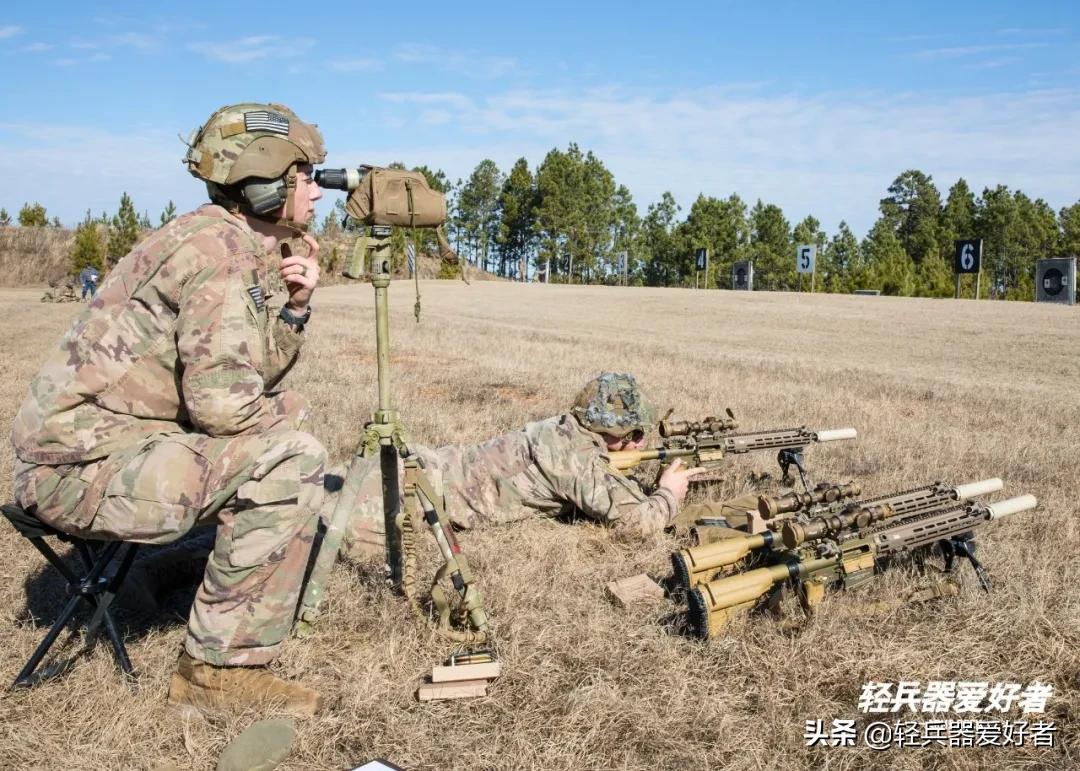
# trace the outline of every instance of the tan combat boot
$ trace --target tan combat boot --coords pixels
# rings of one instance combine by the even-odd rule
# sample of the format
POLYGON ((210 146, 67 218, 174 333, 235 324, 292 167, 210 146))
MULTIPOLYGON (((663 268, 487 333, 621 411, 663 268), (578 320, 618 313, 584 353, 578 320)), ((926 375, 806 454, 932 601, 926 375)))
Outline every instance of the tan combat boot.
POLYGON ((317 691, 297 683, 292 683, 279 678, 263 667, 219 667, 194 659, 183 651, 171 681, 168 699, 169 707, 183 713, 232 711, 249 707, 277 707, 297 717, 311 717, 321 710, 323 699, 317 691))

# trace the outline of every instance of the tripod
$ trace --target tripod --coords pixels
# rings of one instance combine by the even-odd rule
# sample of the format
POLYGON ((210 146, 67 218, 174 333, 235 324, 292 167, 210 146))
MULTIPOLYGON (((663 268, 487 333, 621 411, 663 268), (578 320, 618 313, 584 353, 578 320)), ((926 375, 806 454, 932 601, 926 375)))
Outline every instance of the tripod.
POLYGON ((422 458, 412 450, 398 412, 393 406, 390 382, 389 308, 388 289, 392 279, 390 226, 370 226, 358 240, 344 276, 369 281, 375 289, 378 407, 363 433, 325 533, 299 607, 295 631, 302 636, 309 632, 316 618, 325 587, 342 542, 370 460, 378 453, 381 473, 388 570, 391 584, 402 592, 417 615, 424 615, 415 591, 417 513, 426 522, 445 562, 436 573, 429 593, 439 617, 438 630, 445 637, 462 643, 481 643, 486 640, 488 619, 479 591, 447 517, 442 497, 436 493, 424 471, 422 458), (440 582, 448 577, 460 599, 454 609, 440 582), (469 630, 452 629, 451 621, 468 622, 469 630), (403 462, 404 486, 399 472, 399 460, 403 462))

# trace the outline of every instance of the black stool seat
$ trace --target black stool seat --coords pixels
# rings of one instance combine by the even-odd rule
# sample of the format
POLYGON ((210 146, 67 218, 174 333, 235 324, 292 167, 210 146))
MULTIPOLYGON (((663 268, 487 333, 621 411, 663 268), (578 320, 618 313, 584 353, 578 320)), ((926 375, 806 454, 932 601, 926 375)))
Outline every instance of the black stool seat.
MULTIPOLYGON (((110 607, 133 562, 138 544, 120 541, 95 542, 59 531, 38 519, 33 512, 8 503, 0 508, 15 530, 25 537, 66 580, 69 599, 62 612, 16 678, 12 687, 29 686, 66 672, 73 664, 76 657, 91 652, 103 628, 111 645, 120 668, 126 677, 133 677, 132 667, 110 607), (82 649, 76 656, 62 662, 53 662, 37 671, 42 661, 65 628, 71 625, 81 602, 87 603, 93 612, 86 626, 82 649), (81 574, 73 571, 44 540, 47 535, 72 544, 83 567, 81 574)), ((71 632, 73 636, 78 632, 73 626, 71 632)))

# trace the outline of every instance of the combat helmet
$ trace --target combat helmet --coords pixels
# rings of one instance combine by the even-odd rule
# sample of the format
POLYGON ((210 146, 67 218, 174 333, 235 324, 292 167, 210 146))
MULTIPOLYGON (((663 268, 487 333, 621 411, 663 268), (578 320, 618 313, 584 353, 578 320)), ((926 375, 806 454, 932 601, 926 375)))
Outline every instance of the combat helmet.
POLYGON ((212 201, 228 208, 298 230, 305 230, 307 225, 293 220, 293 192, 296 187, 296 164, 318 164, 324 162, 326 154, 322 135, 316 124, 305 123, 289 108, 279 104, 241 103, 220 108, 200 128, 193 132, 187 143, 189 149, 183 161, 192 175, 205 181, 212 201), (285 205, 285 215, 280 218, 268 216, 285 205))
POLYGON ((607 434, 620 439, 638 429, 648 430, 652 423, 652 410, 633 375, 628 373, 604 372, 586 384, 577 396, 571 411, 584 428, 594 432, 607 434))

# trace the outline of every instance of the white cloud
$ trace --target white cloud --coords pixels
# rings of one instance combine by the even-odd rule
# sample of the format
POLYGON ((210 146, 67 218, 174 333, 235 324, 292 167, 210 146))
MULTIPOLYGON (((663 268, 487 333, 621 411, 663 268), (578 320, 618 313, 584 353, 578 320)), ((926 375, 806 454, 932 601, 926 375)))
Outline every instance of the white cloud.
POLYGON ((534 169, 552 147, 565 148, 570 141, 593 151, 631 191, 641 210, 670 189, 685 210, 699 193, 724 197, 734 192, 750 203, 759 198, 779 204, 793 222, 812 212, 831 232, 842 218, 862 235, 877 215, 877 203, 894 177, 905 169, 919 168, 933 175, 942 193, 961 175, 977 190, 1000 183, 1046 199, 1055 209, 1077 200, 1080 151, 1072 136, 1080 116, 1080 91, 1050 91, 949 98, 926 94, 834 93, 811 96, 735 92, 725 89, 655 94, 607 89, 588 91, 506 91, 475 100, 452 92, 381 94, 388 115, 417 129, 414 144, 380 147, 367 136, 365 157, 333 148, 335 158, 381 163, 396 159, 443 168, 452 178, 465 177, 485 156, 494 159, 505 172, 518 157, 526 156, 534 169), (423 120, 436 124, 424 133, 423 120))
MULTIPOLYGON (((475 97, 452 91, 383 93, 374 103, 373 122, 337 127, 330 151, 334 166, 395 161, 444 169, 451 179, 466 178, 480 160, 491 157, 505 173, 523 155, 534 171, 549 150, 576 141, 583 150, 592 150, 632 192, 641 212, 669 189, 686 212, 699 193, 720 197, 736 193, 751 205, 757 198, 780 205, 793 224, 812 212, 831 234, 844 218, 861 237, 877 217, 877 203, 898 173, 913 167, 932 174, 942 194, 962 175, 976 192, 1000 183, 1046 200, 1055 210, 1080 199, 1080 148, 1073 136, 1080 119, 1080 90, 1049 90, 946 97, 935 94, 837 93, 806 95, 723 88, 653 93, 640 90, 506 90, 475 97)), ((170 197, 183 211, 204 199, 203 189, 178 163, 185 149, 176 138, 177 127, 152 127, 109 132, 77 126, 19 125, 0 125, 0 175, 22 180, 17 193, 24 200, 40 200, 67 223, 79 220, 86 209, 114 211, 121 192, 128 191, 153 220, 170 197)), ((0 205, 16 212, 24 201, 7 198, 0 205)))
POLYGON ((23 28, 13 25, 6 25, 4 26, 0 26, 0 39, 10 38, 20 34, 23 32, 23 28))
POLYGON ((364 72, 381 71, 383 68, 383 61, 373 58, 348 58, 344 59, 331 60, 328 64, 330 69, 340 72, 364 72))
POLYGON ((997 69, 1020 63, 1023 61, 1021 57, 1000 57, 1002 58, 989 59, 964 65, 964 68, 968 70, 984 70, 997 69))
POLYGON ((35 42, 28 45, 23 48, 24 51, 34 53, 52 50, 54 46, 50 44, 38 41, 40 42, 35 42))
POLYGON ((161 47, 164 42, 164 36, 159 34, 150 34, 138 32, 128 32, 108 37, 108 44, 112 46, 129 48, 144 52, 154 50, 161 47))
POLYGON ((461 110, 470 110, 474 108, 474 103, 472 99, 460 93, 452 92, 387 92, 378 94, 378 99, 395 104, 436 105, 444 106, 461 110))
POLYGON ((1003 36, 1029 37, 1033 36, 1040 37, 1058 36, 1066 34, 1071 30, 1063 27, 1041 28, 1008 27, 995 30, 995 34, 1003 36))
POLYGON ((266 59, 290 58, 301 55, 313 45, 314 41, 310 39, 285 38, 275 35, 257 35, 245 37, 230 41, 210 42, 197 42, 189 44, 188 48, 210 60, 234 64, 239 64, 266 59))
POLYGON ((111 54, 98 51, 87 56, 77 57, 60 57, 53 60, 54 65, 64 67, 70 67, 87 64, 103 62, 111 60, 111 54))
POLYGON ((81 220, 88 206, 95 215, 104 210, 113 214, 124 191, 130 194, 139 212, 146 210, 154 223, 168 199, 173 199, 181 211, 193 207, 206 198, 203 184, 188 175, 180 163, 185 148, 176 137, 176 130, 162 127, 131 132, 109 131, 74 125, 0 124, 0 174, 24 179, 18 190, 11 189, 0 195, 0 204, 10 211, 17 211, 25 200, 39 200, 46 206, 50 216, 58 215, 67 225, 81 220))
POLYGON ((472 77, 489 78, 504 77, 517 69, 517 60, 511 57, 483 55, 471 50, 450 50, 427 45, 409 43, 398 46, 394 53, 394 58, 402 63, 431 65, 444 70, 472 77))
POLYGON ((1047 47, 1047 43, 1036 42, 1038 43, 1025 43, 986 45, 958 46, 921 49, 912 53, 912 58, 921 61, 935 61, 945 59, 953 59, 984 54, 993 54, 1011 51, 1027 50, 1047 47))

